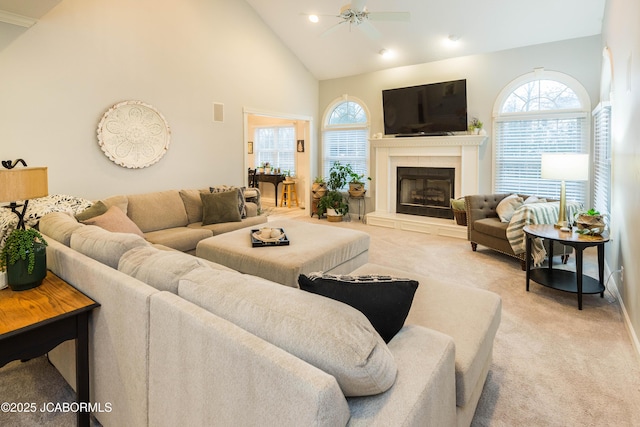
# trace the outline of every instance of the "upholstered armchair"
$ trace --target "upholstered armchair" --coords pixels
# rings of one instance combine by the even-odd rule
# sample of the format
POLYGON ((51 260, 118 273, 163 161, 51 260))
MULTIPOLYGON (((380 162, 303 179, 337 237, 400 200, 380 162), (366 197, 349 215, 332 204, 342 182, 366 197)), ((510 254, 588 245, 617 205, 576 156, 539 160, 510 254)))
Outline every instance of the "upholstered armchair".
MULTIPOLYGON (((487 195, 473 195, 465 196, 465 206, 467 218, 467 234, 473 251, 476 251, 479 244, 487 247, 520 260, 522 269, 525 270, 525 253, 521 253, 515 254, 507 237, 507 232, 508 222, 501 222, 496 210, 498 203, 511 194, 489 194, 487 195)), ((559 254, 562 258, 562 262, 566 263, 571 250, 563 245, 556 242, 554 245, 554 254, 559 254)), ((530 196, 520 195, 524 200, 530 196)), ((548 242, 544 242, 546 247, 548 242)))

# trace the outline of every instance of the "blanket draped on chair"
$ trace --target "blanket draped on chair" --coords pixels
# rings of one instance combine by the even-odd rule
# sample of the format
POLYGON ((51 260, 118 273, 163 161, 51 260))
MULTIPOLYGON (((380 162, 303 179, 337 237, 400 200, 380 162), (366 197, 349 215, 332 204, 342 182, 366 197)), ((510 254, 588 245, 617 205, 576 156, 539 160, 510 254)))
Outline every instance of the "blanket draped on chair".
MULTIPOLYGON (((526 243, 525 234, 523 230, 524 226, 532 224, 554 224, 558 221, 559 202, 548 202, 544 203, 535 203, 523 205, 515 211, 507 227, 506 236, 515 254, 520 254, 525 252, 526 248, 526 243)), ((546 256, 546 251, 540 238, 535 238, 532 243, 532 257, 534 266, 540 266, 546 256)), ((573 218, 576 213, 582 208, 582 204, 578 202, 567 202, 566 210, 569 218, 573 218)))

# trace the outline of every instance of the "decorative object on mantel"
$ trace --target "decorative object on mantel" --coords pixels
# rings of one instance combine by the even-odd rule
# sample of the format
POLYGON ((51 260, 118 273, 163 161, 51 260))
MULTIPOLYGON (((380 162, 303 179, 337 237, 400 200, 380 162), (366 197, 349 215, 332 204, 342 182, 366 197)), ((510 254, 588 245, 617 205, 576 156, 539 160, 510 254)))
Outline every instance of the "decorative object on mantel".
MULTIPOLYGON (((474 117, 469 124, 469 131, 470 133, 478 135, 483 128, 483 124, 478 118, 474 117)), ((483 134, 486 134, 486 130, 485 133, 483 134)))
POLYGON ((97 128, 98 142, 102 150, 108 158, 118 165, 128 168, 143 168, 153 165, 161 159, 169 148, 171 131, 168 124, 163 115, 152 106, 140 101, 131 100, 118 103, 105 112, 97 128))
POLYGON ((23 159, 19 159, 14 162, 4 160, 2 164, 6 169, 0 171, 0 202, 10 202, 6 207, 18 216, 18 222, 15 228, 8 235, 0 252, 0 271, 7 270, 7 283, 15 291, 30 289, 39 286, 46 275, 46 242, 38 231, 33 228, 26 228, 24 218, 28 205, 29 199, 48 196, 48 179, 46 167, 36 167, 28 168, 23 159), (24 168, 14 168, 19 163, 23 163, 24 168), (19 205, 17 201, 25 201, 19 205), (23 207, 22 212, 17 209, 23 207))

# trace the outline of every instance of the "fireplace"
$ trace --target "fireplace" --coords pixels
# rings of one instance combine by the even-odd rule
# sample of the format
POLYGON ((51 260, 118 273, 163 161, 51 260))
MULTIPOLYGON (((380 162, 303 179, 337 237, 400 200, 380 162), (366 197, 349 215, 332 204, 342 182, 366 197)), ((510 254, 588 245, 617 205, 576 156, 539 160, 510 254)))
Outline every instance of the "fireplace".
POLYGON ((454 198, 455 180, 455 168, 435 167, 397 167, 397 190, 396 213, 451 219, 455 218, 450 208, 450 199, 454 198))

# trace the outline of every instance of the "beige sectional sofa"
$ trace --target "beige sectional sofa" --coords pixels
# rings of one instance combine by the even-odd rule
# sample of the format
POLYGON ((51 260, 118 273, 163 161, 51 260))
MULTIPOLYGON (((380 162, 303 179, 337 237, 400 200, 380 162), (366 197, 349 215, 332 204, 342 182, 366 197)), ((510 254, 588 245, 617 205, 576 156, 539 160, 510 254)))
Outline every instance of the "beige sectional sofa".
MULTIPOLYGON (((42 218, 39 228, 49 243, 47 251, 49 269, 100 303, 90 319, 90 374, 92 402, 111 402, 113 411, 93 414, 105 426, 241 425, 318 426, 358 425, 367 426, 469 426, 490 367, 493 342, 500 320, 501 300, 493 293, 454 284, 442 284, 423 277, 412 277, 420 282, 405 327, 386 345, 362 313, 341 302, 234 271, 220 265, 150 242, 135 234, 113 233, 95 226, 81 224, 65 213, 51 213, 42 218)), ((72 386, 75 378, 75 355, 73 343, 68 341, 49 353, 49 358, 72 386)), ((377 274, 410 275, 388 268, 366 263, 353 274, 377 274)))
POLYGON ((267 216, 259 214, 260 207, 254 202, 246 202, 246 217, 236 222, 226 222, 203 225, 203 208, 200 193, 210 193, 210 189, 171 190, 142 194, 114 196, 104 200, 106 206, 119 206, 127 215, 142 231, 145 239, 152 243, 159 244, 184 252, 194 253, 198 242, 205 238, 242 228, 267 222, 267 216))

